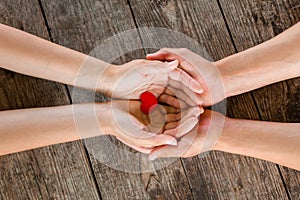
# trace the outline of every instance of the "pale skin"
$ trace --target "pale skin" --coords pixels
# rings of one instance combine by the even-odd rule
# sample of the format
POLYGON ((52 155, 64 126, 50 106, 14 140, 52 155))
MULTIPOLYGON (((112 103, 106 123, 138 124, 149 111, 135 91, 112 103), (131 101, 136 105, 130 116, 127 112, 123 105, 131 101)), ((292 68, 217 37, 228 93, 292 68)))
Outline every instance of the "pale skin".
POLYGON ((250 120, 234 119, 228 118, 217 112, 206 110, 200 117, 199 124, 196 129, 188 133, 179 140, 176 147, 167 146, 157 147, 149 154, 149 159, 153 160, 159 157, 190 157, 211 150, 216 150, 258 158, 280 164, 295 169, 300 170, 299 155, 300 151, 299 147, 300 141, 300 123, 288 123, 266 122, 250 120), (205 138, 208 134, 213 135, 220 135, 216 143, 212 142, 210 148, 203 147, 205 138), (224 120, 225 122, 223 127, 219 133, 213 129, 209 131, 209 127, 218 125, 220 121, 224 120), (211 120, 213 114, 215 120, 211 120))
MULTIPOLYGON (((174 95, 187 104, 196 106, 200 104, 207 106, 212 105, 227 97, 239 94, 276 82, 299 76, 299 50, 299 23, 293 27, 271 40, 245 51, 231 56, 214 63, 207 61, 196 54, 186 49, 164 49, 155 54, 148 55, 147 58, 153 60, 171 61, 175 60, 179 61, 180 68, 176 68, 176 62, 169 65, 169 69, 165 71, 168 75, 158 79, 162 82, 157 85, 169 88, 163 91, 158 90, 152 91, 167 103, 178 107, 178 102, 170 96, 174 95), (192 102, 188 101, 187 96, 193 97, 192 102), (179 88, 179 93, 173 91, 179 88)), ((171 128, 168 134, 178 139, 178 147, 164 146, 156 147, 152 144, 140 143, 135 139, 117 135, 121 140, 128 139, 127 143, 136 149, 146 153, 151 151, 150 158, 176 156, 190 157, 206 150, 217 150, 255 157, 278 163, 299 170, 296 157, 300 153, 299 142, 299 124, 262 122, 246 120, 230 119, 214 112, 206 111, 200 118, 199 124, 193 128, 185 129, 187 133, 180 132, 177 136, 178 120, 176 116, 173 121, 168 122, 163 126, 171 128), (216 120, 211 121, 211 116, 218 120, 224 121, 224 127, 217 142, 211 142, 209 147, 202 148, 203 138, 207 135, 216 135, 220 134, 208 131, 212 129, 205 129, 208 125, 217 126, 216 120)), ((33 70, 27 73, 26 69, 34 67, 35 59, 28 59, 33 62, 24 69, 24 63, 19 63, 16 69, 12 67, 10 59, 4 59, 5 62, 1 63, 5 68, 18 72, 85 88, 99 91, 114 97, 109 86, 107 77, 115 77, 111 80, 117 80, 119 75, 123 73, 126 66, 121 70, 110 66, 100 82, 103 88, 98 85, 74 85, 75 73, 69 71, 70 66, 79 66, 86 58, 70 65, 59 52, 59 56, 50 57, 46 56, 47 62, 40 65, 55 70, 48 73, 64 73, 71 74, 67 78, 51 77, 43 77, 46 73, 34 74, 33 70), (56 72, 58 64, 67 71, 56 72), (49 66, 49 60, 56 62, 49 66)), ((142 91, 149 89, 150 80, 140 91, 129 93, 121 88, 118 93, 125 96, 124 98, 132 97, 137 98, 142 91)), ((1 55, 5 55, 11 58, 18 52, 7 52, 1 48, 1 55)), ((24 62, 28 53, 36 49, 22 49, 20 56, 24 54, 24 62)), ((162 74, 158 69, 161 65, 166 67, 166 63, 156 62, 157 68, 153 74, 162 74)), ((91 61, 89 65, 96 67, 100 62, 88 57, 91 61)), ((137 65, 138 60, 132 65, 127 63, 127 70, 137 65)), ((149 70, 151 65, 142 60, 142 64, 149 70)), ((42 44, 47 46, 48 44, 41 42, 37 49, 42 48, 42 44)), ((72 56, 74 52, 64 49, 72 56)), ((45 55, 52 55, 50 49, 45 55)), ((63 143, 64 138, 56 137, 63 143)), ((126 116, 131 116, 130 112, 126 111, 126 116)), ((167 113, 174 118, 174 113, 167 113)), ((60 49, 62 54, 64 56, 64 50, 60 49)), ((190 116, 197 118, 198 114, 190 116)), ((74 134, 74 128, 69 132, 74 134)), ((7 43, 13 47, 14 43, 7 43)), ((43 55, 36 56, 32 58, 38 58, 43 55)), ((136 85, 129 85, 130 89, 136 85)), ((77 139, 74 135, 70 138, 77 139)), ((74 54, 74 58, 80 54, 74 54)), ((108 127, 114 127, 111 123, 108 127)), ((41 53, 36 50, 36 54, 41 53)), ((19 127, 19 131, 24 130, 19 127)), ((58 134, 57 130, 53 132, 58 134)), ((21 133, 16 131, 17 135, 21 133)), ((41 136, 46 138, 45 134, 41 136)))
MULTIPOLYGON (((114 65, 65 47, 53 43, 25 32, 19 30, 2 24, 0 24, 0 53, 1 57, 0 62, 1 67, 12 71, 40 78, 46 79, 71 85, 82 88, 99 92, 109 97, 125 99, 139 99, 142 92, 150 91, 158 97, 163 91, 169 80, 169 73, 179 66, 177 61, 170 62, 150 61, 143 59, 134 60, 122 65, 114 65)), ((194 80, 188 76, 183 82, 191 91, 201 93, 203 88, 194 80)), ((171 104, 176 101, 169 96, 167 99, 168 103, 171 104)))
POLYGON ((210 62, 193 52, 187 49, 175 49, 165 48, 153 54, 148 54, 147 59, 152 60, 171 61, 178 60, 181 69, 176 69, 180 75, 171 73, 171 78, 176 81, 180 81, 184 77, 192 76, 197 81, 205 88, 203 94, 197 94, 201 102, 203 102, 203 106, 210 106, 228 97, 240 94, 246 92, 277 82, 292 78, 298 77, 300 73, 299 67, 300 63, 300 22, 289 29, 268 41, 239 53, 230 56, 215 62, 210 62))
MULTIPOLYGON (((177 61, 170 62, 150 61, 141 59, 132 61, 121 65, 114 65, 73 50, 61 46, 8 26, 0 24, 0 67, 24 74, 67 84, 102 93, 110 97, 120 99, 139 99, 141 92, 150 91, 159 98, 160 102, 169 104, 176 108, 187 107, 186 103, 169 95, 162 94, 169 81, 169 75, 178 65, 177 61)), ((0 127, 1 142, 0 155, 17 152, 34 148, 106 134, 114 135, 123 142, 135 149, 148 154, 153 147, 164 144, 176 145, 177 141, 174 137, 166 135, 156 135, 162 130, 149 130, 145 131, 147 123, 142 124, 138 122, 145 118, 139 111, 140 102, 124 100, 124 101, 115 100, 105 104, 88 104, 57 107, 37 108, 0 112, 1 120, 0 127), (125 121, 127 119, 132 131, 126 131, 115 125, 125 121), (76 121, 80 121, 83 130, 76 130, 76 121), (116 119, 112 114, 123 116, 116 119), (102 114, 95 117, 98 111, 102 114), (82 115, 76 115, 77 110, 82 115), (114 120, 116 124, 110 123, 114 120), (134 120, 136 123, 129 123, 134 120)), ((174 114, 172 109, 164 109, 165 120, 162 125, 164 131, 174 128, 174 124, 178 124, 178 111, 174 114)), ((183 81, 192 92, 201 93, 202 89, 196 81, 189 77, 183 81)), ((202 109, 193 110, 187 113, 195 122, 202 109)), ((172 90, 173 95, 181 90, 172 90)))
MULTIPOLYGON (((300 76, 300 23, 297 24, 274 38, 268 41, 240 53, 235 54, 214 63, 207 61, 200 56, 186 49, 163 49, 153 54, 148 55, 147 59, 156 59, 164 61, 178 60, 180 65, 180 69, 183 76, 190 75, 205 87, 203 94, 197 94, 198 98, 202 100, 204 106, 210 106, 230 96, 236 95, 262 87, 269 84, 300 76)), ((154 159, 158 157, 188 157, 196 155, 205 151, 216 150, 249 156, 266 160, 299 170, 300 166, 299 158, 300 152, 300 123, 287 123, 265 122, 237 119, 231 119, 212 111, 206 110, 200 118, 199 125, 189 133, 179 139, 177 147, 166 147, 168 146, 157 147, 151 152, 149 158, 154 159), (204 137, 208 135, 212 135, 219 136, 217 142, 208 142, 211 146, 203 148, 204 137), (225 124, 220 132, 207 128, 219 125, 221 120, 225 124), (214 120, 210 119, 214 116, 214 120)), ((173 79, 178 80, 180 76, 171 76, 173 79)), ((177 133, 172 133, 175 137, 177 133)))
POLYGON ((54 107, 22 109, 9 111, 4 111, 0 112, 1 123, 0 124, 0 155, 8 154, 45 146, 55 144, 104 135, 113 135, 128 145, 137 150, 144 153, 149 153, 154 146, 166 144, 171 145, 176 145, 177 141, 174 137, 163 134, 157 134, 169 129, 167 124, 180 120, 180 116, 175 117, 173 114, 178 113, 178 109, 169 106, 159 107, 152 112, 150 117, 140 111, 140 101, 116 100, 106 103, 102 103, 78 104, 54 107), (151 117, 160 119, 160 121, 150 121, 151 117))

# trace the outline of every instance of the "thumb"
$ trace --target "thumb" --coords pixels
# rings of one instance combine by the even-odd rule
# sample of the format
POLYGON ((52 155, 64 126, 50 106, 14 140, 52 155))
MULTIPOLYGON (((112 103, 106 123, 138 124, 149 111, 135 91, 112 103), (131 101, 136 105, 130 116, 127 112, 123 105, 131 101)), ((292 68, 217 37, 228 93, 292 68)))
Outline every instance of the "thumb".
POLYGON ((174 136, 177 138, 179 138, 190 132, 198 124, 198 120, 197 117, 192 117, 182 122, 181 123, 179 126, 174 129, 166 130, 164 133, 164 134, 174 136))
POLYGON ((169 145, 176 146, 177 144, 177 140, 173 136, 162 134, 155 134, 147 132, 147 131, 142 130, 139 132, 143 134, 143 137, 135 138, 136 142, 138 142, 139 146, 148 147, 153 147, 163 145, 169 145))
POLYGON ((179 64, 177 60, 174 60, 170 62, 158 62, 153 65, 152 66, 147 68, 147 73, 150 74, 167 73, 171 72, 172 71, 176 68, 177 68, 179 64))
POLYGON ((177 59, 178 57, 174 54, 164 49, 162 49, 154 53, 148 54, 146 55, 146 59, 151 60, 155 60, 168 61, 172 61, 177 59))
POLYGON ((142 153, 149 154, 152 150, 152 148, 147 148, 139 146, 135 144, 132 144, 118 137, 116 138, 126 145, 142 153))
POLYGON ((174 157, 180 157, 184 154, 185 150, 181 145, 177 147, 173 146, 167 146, 167 145, 165 146, 157 147, 152 150, 148 157, 149 160, 154 160, 158 158, 174 157))

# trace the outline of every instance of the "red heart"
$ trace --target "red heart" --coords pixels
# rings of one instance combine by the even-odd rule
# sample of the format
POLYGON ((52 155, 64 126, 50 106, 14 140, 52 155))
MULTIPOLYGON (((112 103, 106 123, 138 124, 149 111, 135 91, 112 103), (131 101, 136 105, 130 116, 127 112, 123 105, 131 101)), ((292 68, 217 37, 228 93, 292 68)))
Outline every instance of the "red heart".
POLYGON ((158 102, 155 96, 150 92, 145 92, 141 94, 140 98, 142 102, 141 107, 140 107, 142 112, 146 114, 148 114, 154 110, 158 104, 158 102))

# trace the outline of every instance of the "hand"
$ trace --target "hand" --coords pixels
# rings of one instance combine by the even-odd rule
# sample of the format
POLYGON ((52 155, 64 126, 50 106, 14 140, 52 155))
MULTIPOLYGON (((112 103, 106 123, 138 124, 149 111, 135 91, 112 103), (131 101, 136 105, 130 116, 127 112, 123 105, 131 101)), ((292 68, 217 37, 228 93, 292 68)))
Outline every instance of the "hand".
POLYGON ((194 156, 200 153, 208 151, 213 150, 224 127, 226 127, 226 117, 219 113, 209 110, 205 110, 204 114, 202 114, 198 125, 194 126, 194 128, 189 132, 181 138, 180 137, 177 146, 165 146, 155 147, 151 152, 149 156, 150 161, 160 157, 189 157, 194 156))
MULTIPOLYGON (((106 103, 108 114, 104 113, 99 113, 99 123, 104 132, 115 136, 124 143, 138 151, 145 153, 149 153, 153 147, 161 145, 176 145, 177 141, 174 137, 167 135, 159 134, 164 130, 165 120, 164 118, 165 114, 161 114, 160 110, 161 108, 157 106, 157 109, 151 113, 151 117, 141 112, 140 107, 141 103, 140 101, 126 100, 115 100, 110 102, 106 103), (155 119, 157 120, 150 120, 155 119)), ((168 108, 169 113, 178 111, 174 108, 168 108)), ((174 122, 174 119, 170 120, 174 122)))
POLYGON ((183 111, 182 113, 180 109, 171 106, 163 105, 159 105, 148 115, 141 112, 140 108, 141 102, 134 100, 126 101, 128 100, 113 100, 106 105, 110 107, 106 110, 111 110, 110 114, 105 116, 105 119, 99 119, 100 124, 105 130, 107 126, 109 130, 108 133, 117 137, 122 142, 136 150, 145 153, 150 153, 154 147, 162 145, 177 145, 177 140, 171 134, 178 136, 180 134, 182 135, 191 130, 198 122, 198 116, 200 115, 201 109, 190 108, 183 111), (166 133, 168 134, 161 134, 166 133))
MULTIPOLYGON (((173 71, 178 67, 178 62, 175 60, 172 62, 150 61, 141 59, 137 60, 134 60, 120 66, 113 65, 109 67, 101 82, 100 86, 107 88, 105 92, 106 95, 114 98, 131 99, 139 99, 141 94, 146 91, 150 91, 158 98, 164 91, 166 86, 168 85, 170 72, 175 75, 179 76, 178 71, 173 71)), ((188 84, 191 82, 192 78, 186 76, 182 78, 183 82, 190 89, 190 93, 197 92, 202 90, 199 84, 194 80, 192 85, 188 84)), ((167 101, 174 106, 179 107, 179 104, 175 105, 173 104, 175 101, 172 96, 168 95, 163 95, 162 98, 167 101)))
POLYGON ((179 67, 172 71, 171 71, 169 75, 171 80, 171 88, 185 87, 180 83, 186 83, 183 85, 187 85, 186 82, 190 83, 189 85, 193 87, 199 87, 198 85, 200 84, 204 91, 201 93, 191 94, 189 90, 183 89, 187 94, 187 96, 197 96, 196 101, 198 105, 203 104, 203 106, 210 106, 222 100, 226 97, 226 94, 222 78, 222 74, 220 74, 219 70, 215 64, 205 59, 193 52, 189 50, 184 48, 180 49, 164 48, 153 54, 148 54, 146 59, 150 60, 171 61, 178 60, 179 64, 179 67), (196 83, 193 81, 196 80, 196 83))

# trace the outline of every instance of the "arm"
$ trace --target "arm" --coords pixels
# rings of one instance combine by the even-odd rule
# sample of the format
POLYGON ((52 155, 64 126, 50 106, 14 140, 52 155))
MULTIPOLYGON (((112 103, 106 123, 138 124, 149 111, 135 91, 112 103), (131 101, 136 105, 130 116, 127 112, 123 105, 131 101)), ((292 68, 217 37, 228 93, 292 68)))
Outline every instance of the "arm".
MULTIPOLYGON (((139 99, 140 94, 146 91, 152 91, 156 96, 160 96, 168 82, 168 73, 175 69, 178 65, 177 61, 171 62, 149 61, 141 59, 131 61, 120 66, 111 64, 65 47, 53 43, 43 39, 27 33, 5 25, 0 24, 0 67, 20 73, 41 78, 59 82, 102 93, 107 96, 116 98, 129 99, 139 99)), ((200 86, 198 85, 189 88, 194 91, 198 91, 200 86)), ((188 84, 188 80, 184 82, 188 84)))
POLYGON ((190 157, 209 150, 216 150, 253 157, 277 163, 295 169, 300 170, 300 164, 299 160, 300 150, 300 123, 288 123, 266 122, 256 121, 250 120, 232 119, 213 111, 207 110, 200 116, 199 125, 180 139, 176 147, 169 146, 161 147, 156 147, 150 154, 149 159, 155 159, 158 157, 190 157))
POLYGON ((226 97, 236 95, 262 87, 273 83, 292 78, 299 77, 300 75, 300 22, 272 39, 261 44, 241 52, 225 58, 215 63, 218 67, 222 75, 226 90, 226 97))
MULTIPOLYGON (((0 62, 0 67, 13 71, 24 74, 67 84, 71 85, 75 85, 76 78, 81 66, 86 61, 89 66, 91 73, 87 74, 90 80, 97 80, 98 77, 92 77, 98 74, 93 72, 101 70, 99 74, 103 73, 105 69, 111 65, 105 62, 70 49, 64 47, 30 34, 8 26, 0 24, 0 53, 1 57, 0 62)), ((80 87, 90 89, 94 89, 92 86, 84 83, 88 83, 90 81, 80 81, 80 87)), ((105 87, 104 90, 108 90, 105 87)))
MULTIPOLYGON (((55 107, 51 107, 27 109, 22 109, 0 112, 0 117, 1 121, 0 126, 0 155, 3 155, 31 149, 54 144, 68 142, 84 138, 77 132, 73 109, 80 110, 78 109, 85 110, 91 109, 92 104, 83 104, 81 105, 71 105, 55 107)), ((85 133, 92 137, 93 136, 101 135, 105 133, 109 133, 108 130, 99 133, 99 128, 95 127, 94 123, 90 123, 94 117, 91 112, 85 112, 85 115, 81 115, 81 119, 76 115, 81 124, 86 122, 87 128, 85 133)), ((102 117, 108 113, 104 104, 99 106, 97 111, 103 113, 102 117)), ((84 136, 88 138, 88 135, 84 136)))
POLYGON ((252 48, 225 58, 216 62, 211 62, 205 59, 193 52, 187 49, 178 49, 164 48, 153 54, 148 54, 146 59, 153 60, 168 60, 166 61, 178 60, 180 65, 180 69, 175 69, 181 72, 181 76, 171 75, 171 79, 181 82, 181 78, 189 75, 199 83, 205 91, 201 94, 196 94, 198 99, 202 99, 199 104, 203 104, 203 106, 210 106, 222 100, 227 97, 240 94, 273 83, 300 76, 300 21, 299 23, 272 39, 252 48))
MULTIPOLYGON (((64 106, 13 110, 0 112, 0 156, 3 155, 55 144, 73 141, 107 134, 115 136, 122 141, 133 148, 144 153, 149 153, 152 147, 160 145, 176 145, 177 141, 174 137, 162 134, 158 135, 151 130, 145 131, 148 126, 149 129, 149 119, 140 110, 140 101, 122 101, 116 100, 107 103, 95 104, 77 104, 64 106)), ((155 117, 161 117, 157 111, 155 117)))
POLYGON ((269 161, 292 168, 300 170, 300 162, 299 158, 300 152, 300 123, 288 123, 268 122, 234 119, 226 119, 227 123, 226 127, 223 131, 215 148, 217 150, 253 157, 269 161))

